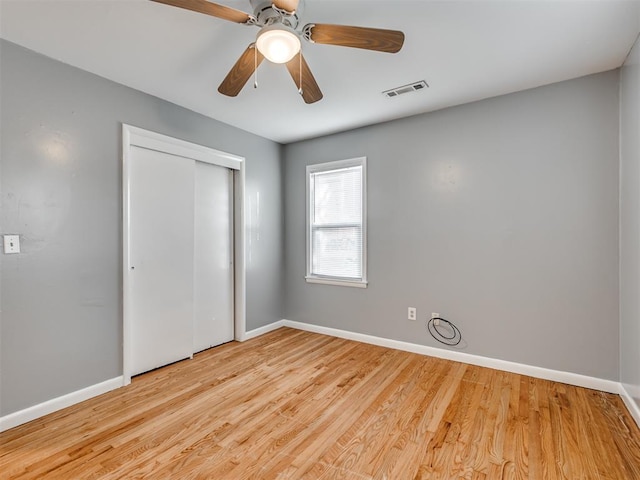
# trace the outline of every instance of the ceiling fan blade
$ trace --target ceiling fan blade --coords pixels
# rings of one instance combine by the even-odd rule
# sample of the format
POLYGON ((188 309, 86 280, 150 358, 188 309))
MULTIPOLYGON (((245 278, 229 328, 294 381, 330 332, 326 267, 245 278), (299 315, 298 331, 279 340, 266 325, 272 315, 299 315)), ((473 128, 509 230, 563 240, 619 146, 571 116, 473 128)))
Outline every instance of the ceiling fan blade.
POLYGON ((273 5, 280 10, 283 10, 292 14, 296 11, 300 0, 272 0, 273 5))
POLYGON ((404 41, 404 33, 400 31, 361 27, 337 25, 325 24, 310 24, 304 27, 303 31, 309 32, 309 39, 315 43, 342 46, 365 49, 391 53, 396 53, 402 48, 404 41))
POLYGON ((261 62, 263 61, 264 57, 252 43, 243 53, 219 86, 218 91, 222 94, 233 97, 237 96, 261 62))
POLYGON ((186 9, 220 18, 237 23, 246 23, 250 20, 251 16, 246 13, 227 6, 222 5, 204 0, 151 0, 155 2, 173 6, 186 9))
POLYGON ((319 88, 313 75, 310 70, 308 65, 301 52, 299 52, 295 57, 286 64, 288 70, 297 87, 302 90, 302 96, 306 104, 315 103, 323 98, 323 95, 319 88))

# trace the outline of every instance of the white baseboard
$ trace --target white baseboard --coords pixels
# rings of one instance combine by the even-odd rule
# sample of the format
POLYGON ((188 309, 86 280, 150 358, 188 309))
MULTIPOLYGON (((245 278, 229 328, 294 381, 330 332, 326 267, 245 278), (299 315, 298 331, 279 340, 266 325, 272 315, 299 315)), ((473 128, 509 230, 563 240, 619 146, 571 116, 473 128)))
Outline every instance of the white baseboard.
POLYGON ((10 414, 0 417, 0 432, 4 431, 75 404, 123 386, 123 377, 119 376, 105 381, 44 402, 10 414))
MULTIPOLYGON (((0 417, 0 432, 2 432, 49 414, 120 387, 125 386, 124 376, 120 376, 44 402, 10 414, 0 417)), ((237 340, 242 342, 259 336, 282 327, 285 322, 281 320, 265 326, 246 332, 242 337, 237 340)))
MULTIPOLYGON (((434 357, 521 374, 534 377, 612 393, 619 394, 636 422, 640 427, 640 408, 622 384, 617 382, 573 373, 555 370, 438 348, 337 329, 287 320, 281 320, 246 332, 241 341, 245 341, 265 334, 282 327, 287 327, 361 342, 434 357)), ((124 378, 120 376, 47 401, 37 405, 0 417, 0 432, 4 431, 38 418, 123 386, 124 378)))
POLYGON ((240 341, 245 341, 265 334, 275 330, 284 326, 285 320, 281 320, 255 329, 250 331, 245 332, 244 336, 240 341))
POLYGON ((416 344, 337 329, 287 320, 277 322, 277 325, 361 342, 445 359, 529 376, 612 393, 619 394, 621 386, 618 382, 578 374, 539 367, 486 357, 416 344))
POLYGON ((627 385, 621 383, 619 393, 621 398, 638 426, 640 426, 640 406, 636 402, 630 393, 630 387, 626 386, 627 385))

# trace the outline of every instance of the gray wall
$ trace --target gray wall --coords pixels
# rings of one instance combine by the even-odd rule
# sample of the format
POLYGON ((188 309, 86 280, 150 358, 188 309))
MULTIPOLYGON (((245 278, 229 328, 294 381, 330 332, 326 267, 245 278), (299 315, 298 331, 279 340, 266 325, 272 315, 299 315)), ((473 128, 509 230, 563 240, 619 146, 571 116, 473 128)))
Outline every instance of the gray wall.
POLYGON ((438 347, 425 329, 425 320, 435 311, 459 325, 466 343, 464 352, 618 381, 618 74, 617 70, 397 121, 285 146, 285 315, 287 319, 438 347), (305 283, 305 165, 359 156, 368 156, 369 286, 367 290, 305 283), (407 321, 407 306, 418 307, 419 322, 407 321))
POLYGON ((620 104, 620 148, 620 218, 621 222, 620 243, 620 378, 626 389, 640 408, 640 133, 640 39, 635 45, 621 71, 620 104))
POLYGON ((247 231, 247 330, 282 319, 281 305, 283 249, 282 222, 281 145, 36 54, 3 40, 0 45, 1 69, 1 196, 0 233, 20 233, 23 253, 19 255, 0 255, 1 278, 0 415, 4 415, 122 374, 121 356, 121 267, 122 251, 121 122, 127 123, 246 157, 246 203, 251 221, 247 231), (258 194, 260 199, 260 218, 256 218, 258 194))
MULTIPOLYGON (((0 255, 0 415, 4 415, 121 374, 121 123, 127 123, 247 157, 247 330, 284 318, 439 347, 425 331, 424 321, 433 310, 456 322, 464 332, 465 352, 618 380, 618 72, 609 72, 398 121, 290 145, 285 147, 36 54, 0 40, 1 85, 0 233, 20 233, 24 253, 12 256, 0 255), (307 164, 363 156, 368 156, 369 206, 369 288, 365 290, 304 283, 304 168, 307 164), (406 306, 418 307, 420 322, 406 321, 406 306)), ((623 168, 622 251, 622 377, 627 384, 640 386, 638 350, 638 270, 624 265, 638 265, 640 229, 638 130, 637 61, 623 70, 623 168)))

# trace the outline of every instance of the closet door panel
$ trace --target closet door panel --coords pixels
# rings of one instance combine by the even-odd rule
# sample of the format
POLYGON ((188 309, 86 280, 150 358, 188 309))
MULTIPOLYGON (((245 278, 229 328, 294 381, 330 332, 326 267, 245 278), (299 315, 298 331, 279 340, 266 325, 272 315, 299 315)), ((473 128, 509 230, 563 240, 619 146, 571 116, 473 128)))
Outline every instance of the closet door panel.
POLYGON ((194 281, 194 186, 195 161, 181 157, 140 147, 132 147, 130 162, 130 210, 129 214, 130 286, 132 375, 138 374, 191 356, 193 351, 194 281))
POLYGON ((233 177, 230 169, 197 161, 195 169, 195 285, 194 348, 195 352, 233 340, 234 335, 233 246, 233 177))

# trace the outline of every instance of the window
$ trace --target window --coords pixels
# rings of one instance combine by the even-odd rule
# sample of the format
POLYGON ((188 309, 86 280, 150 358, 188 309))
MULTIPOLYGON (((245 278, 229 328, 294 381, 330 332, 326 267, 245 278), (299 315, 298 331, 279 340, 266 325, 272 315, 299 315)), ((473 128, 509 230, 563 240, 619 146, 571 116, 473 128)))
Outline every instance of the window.
POLYGON ((366 273, 366 157, 307 166, 307 273, 306 278, 308 282, 350 286, 365 288, 367 284, 366 273))

